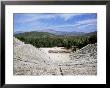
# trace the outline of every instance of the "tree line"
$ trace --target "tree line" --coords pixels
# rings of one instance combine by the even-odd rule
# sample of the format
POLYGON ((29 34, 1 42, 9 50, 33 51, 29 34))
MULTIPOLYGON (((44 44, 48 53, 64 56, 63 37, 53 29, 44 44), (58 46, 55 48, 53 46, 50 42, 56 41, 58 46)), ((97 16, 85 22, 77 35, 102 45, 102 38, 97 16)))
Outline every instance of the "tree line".
POLYGON ((56 47, 54 46, 61 47, 66 47, 68 49, 72 47, 73 46, 78 46, 76 47, 81 48, 88 44, 95 43, 97 42, 97 36, 95 35, 91 35, 93 36, 86 36, 72 37, 40 37, 42 38, 35 37, 37 38, 33 37, 35 38, 29 37, 28 37, 19 36, 15 37, 22 41, 26 43, 27 44, 31 44, 36 47, 38 48, 43 47, 56 47))

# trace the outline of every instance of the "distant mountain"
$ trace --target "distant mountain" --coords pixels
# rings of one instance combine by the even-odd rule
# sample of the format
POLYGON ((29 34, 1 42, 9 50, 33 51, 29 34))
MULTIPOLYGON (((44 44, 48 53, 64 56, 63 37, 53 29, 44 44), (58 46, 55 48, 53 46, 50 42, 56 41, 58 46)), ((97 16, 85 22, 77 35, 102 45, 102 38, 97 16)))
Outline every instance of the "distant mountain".
POLYGON ((18 37, 31 38, 44 38, 51 37, 55 37, 55 35, 51 33, 45 32, 38 32, 34 31, 32 32, 27 32, 16 34, 13 36, 18 37))
POLYGON ((13 33, 15 34, 24 33, 24 31, 17 31, 15 32, 13 33))
POLYGON ((71 31, 73 32, 62 31, 58 31, 51 29, 46 29, 44 30, 40 30, 28 32, 18 31, 14 33, 14 35, 21 34, 21 35, 25 35, 26 34, 27 35, 28 33, 28 36, 33 35, 40 36, 38 35, 42 36, 40 35, 44 36, 45 33, 45 36, 52 36, 50 37, 55 36, 86 36, 97 35, 97 31, 92 32, 88 33, 80 32, 71 31))
POLYGON ((73 32, 62 31, 58 31, 51 29, 47 29, 43 30, 39 30, 36 32, 46 32, 51 33, 56 35, 69 36, 81 36, 85 34, 84 32, 77 32, 73 31, 73 32))
POLYGON ((44 32, 53 33, 54 34, 58 32, 52 29, 46 29, 44 30, 38 30, 38 32, 44 32))
POLYGON ((93 31, 95 32, 86 33, 85 36, 88 36, 97 35, 97 31, 93 31))
MULTIPOLYGON (((54 30, 48 30, 48 32, 44 32, 44 31, 42 32, 33 31, 33 32, 24 32, 24 33, 14 34, 15 37, 24 37, 24 38, 47 38, 47 37, 51 37, 52 39, 53 37, 69 37, 70 36, 70 37, 74 37, 74 36, 92 36, 92 35, 97 35, 97 32, 95 31, 95 32, 90 32, 90 33, 82 33, 82 32, 60 32, 60 34, 54 32, 54 30), (52 33, 49 33, 49 32, 52 32, 52 33), (54 32, 54 33, 53 32, 54 32)), ((58 31, 57 31, 58 32, 58 31)))

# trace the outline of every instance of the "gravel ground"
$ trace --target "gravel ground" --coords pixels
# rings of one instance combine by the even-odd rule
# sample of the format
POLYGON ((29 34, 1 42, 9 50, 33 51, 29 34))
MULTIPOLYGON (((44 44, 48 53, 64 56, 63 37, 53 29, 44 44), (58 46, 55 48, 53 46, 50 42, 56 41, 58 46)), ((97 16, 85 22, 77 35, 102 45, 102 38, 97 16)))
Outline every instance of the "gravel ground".
POLYGON ((14 39, 14 69, 13 74, 16 75, 49 75, 97 75, 97 44, 88 44, 88 45, 73 53, 48 53, 48 49, 49 50, 53 48, 36 48, 33 46, 29 44, 26 44, 15 38, 14 39))

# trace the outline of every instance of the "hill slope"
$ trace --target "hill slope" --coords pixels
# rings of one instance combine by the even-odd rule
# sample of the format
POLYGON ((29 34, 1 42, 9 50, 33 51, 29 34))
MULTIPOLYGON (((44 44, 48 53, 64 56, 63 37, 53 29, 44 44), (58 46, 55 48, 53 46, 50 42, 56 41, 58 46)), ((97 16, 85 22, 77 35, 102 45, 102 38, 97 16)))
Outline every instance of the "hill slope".
POLYGON ((25 44, 17 39, 15 37, 14 39, 14 75, 96 75, 97 73, 97 45, 95 44, 90 44, 77 51, 74 53, 71 52, 70 54, 70 58, 69 58, 65 61, 59 60, 61 61, 51 61, 55 59, 54 56, 51 58, 44 52, 39 48, 35 48, 35 47, 29 44, 25 44))
POLYGON ((50 64, 52 64, 51 60, 49 59, 48 55, 47 55, 39 49, 34 47, 35 46, 33 46, 29 44, 25 44, 18 40, 19 39, 14 38, 14 75, 46 75, 44 74, 49 75, 47 74, 51 75, 54 74, 58 75, 59 73, 59 69, 57 69, 51 65, 51 66, 50 68, 50 64))
POLYGON ((40 38, 51 37, 61 37, 68 36, 66 37, 73 36, 88 36, 97 35, 97 34, 96 30, 95 32, 86 33, 78 32, 67 32, 55 31, 50 30, 46 31, 37 31, 39 32, 35 31, 31 32, 17 33, 17 35, 15 32, 14 36, 16 37, 20 37, 18 36, 30 38, 32 37, 33 38, 37 38, 42 37, 40 38), (50 33, 50 31, 51 31, 51 32, 50 33))
POLYGON ((19 37, 20 35, 20 37, 29 38, 40 38, 51 37, 55 37, 55 35, 47 32, 23 32, 25 33, 14 34, 15 37, 19 37))
POLYGON ((81 36, 85 34, 84 32, 79 32, 71 31, 73 32, 63 31, 58 31, 51 29, 47 29, 43 30, 36 31, 38 32, 46 32, 51 33, 56 35, 65 36, 81 36))

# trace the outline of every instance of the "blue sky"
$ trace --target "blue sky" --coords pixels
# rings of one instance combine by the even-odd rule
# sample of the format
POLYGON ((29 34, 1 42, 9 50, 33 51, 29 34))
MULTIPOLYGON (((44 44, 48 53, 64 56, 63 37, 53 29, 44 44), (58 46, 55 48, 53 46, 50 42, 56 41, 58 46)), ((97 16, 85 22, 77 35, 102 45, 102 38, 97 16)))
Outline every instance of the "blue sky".
POLYGON ((66 13, 68 14, 64 13, 15 13, 14 16, 14 32, 21 31, 34 31, 38 30, 51 29, 58 31, 67 31, 71 32, 73 31, 80 32, 87 32, 85 33, 96 31, 97 29, 97 14, 95 13, 66 13))

